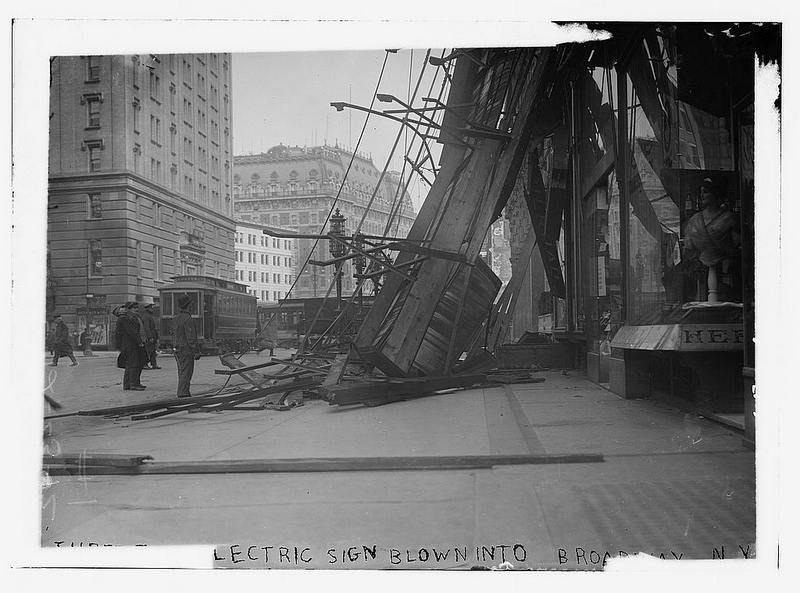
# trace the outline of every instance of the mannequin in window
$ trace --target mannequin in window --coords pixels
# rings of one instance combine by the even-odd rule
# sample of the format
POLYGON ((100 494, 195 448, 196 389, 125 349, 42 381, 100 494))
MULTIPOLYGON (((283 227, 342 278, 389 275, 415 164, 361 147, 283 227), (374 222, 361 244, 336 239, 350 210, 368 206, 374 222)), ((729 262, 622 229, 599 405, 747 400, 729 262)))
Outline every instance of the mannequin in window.
POLYGON ((708 268, 707 284, 708 288, 708 302, 719 302, 720 279, 727 290, 734 284, 733 277, 736 272, 734 263, 740 243, 738 219, 723 203, 712 179, 704 178, 699 191, 701 206, 701 211, 690 217, 685 230, 685 255, 690 259, 695 258, 708 268))

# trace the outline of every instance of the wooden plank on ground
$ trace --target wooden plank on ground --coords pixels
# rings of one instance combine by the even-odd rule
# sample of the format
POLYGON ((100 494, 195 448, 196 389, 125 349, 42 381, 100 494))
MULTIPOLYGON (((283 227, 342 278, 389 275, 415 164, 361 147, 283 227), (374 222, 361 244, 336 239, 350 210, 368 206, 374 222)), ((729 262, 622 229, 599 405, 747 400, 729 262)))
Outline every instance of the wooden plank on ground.
POLYGON ((219 356, 221 362, 225 366, 231 369, 238 370, 240 375, 247 381, 256 387, 262 387, 268 384, 272 379, 254 371, 250 370, 246 370, 246 365, 239 360, 231 353, 226 353, 219 356))
POLYGON ((323 389, 339 384, 346 368, 348 357, 348 353, 338 354, 331 366, 327 375, 322 384, 323 389))
POLYGON ((362 383, 349 383, 330 387, 325 390, 328 399, 333 403, 340 405, 347 405, 367 402, 374 403, 379 403, 383 401, 394 401, 427 395, 441 390, 468 387, 485 382, 486 378, 483 374, 470 375, 414 378, 413 379, 389 380, 383 383, 366 382, 362 383))
MULTIPOLYGON (((544 465, 604 462, 604 455, 595 453, 565 454, 542 453, 532 454, 466 456, 415 456, 271 459, 213 460, 189 462, 153 462, 131 467, 89 466, 81 469, 85 475, 174 475, 197 474, 346 472, 369 471, 435 471, 477 469, 488 469, 498 466, 525 465, 544 465)), ((76 474, 76 466, 53 463, 44 464, 44 469, 51 475, 76 474)))

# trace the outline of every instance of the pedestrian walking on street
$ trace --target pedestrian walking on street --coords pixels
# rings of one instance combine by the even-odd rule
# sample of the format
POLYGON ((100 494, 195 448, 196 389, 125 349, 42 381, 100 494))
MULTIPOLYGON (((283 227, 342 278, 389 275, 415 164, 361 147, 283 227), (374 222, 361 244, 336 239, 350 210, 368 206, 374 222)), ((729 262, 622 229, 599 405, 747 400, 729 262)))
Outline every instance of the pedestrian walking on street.
POLYGON ((149 365, 149 368, 146 364, 145 368, 156 369, 160 369, 157 363, 157 350, 159 342, 159 336, 157 324, 153 312, 154 305, 151 303, 145 305, 142 317, 146 338, 145 344, 146 354, 146 361, 149 365))
POLYGON ((54 339, 53 352, 54 356, 51 365, 57 367, 59 357, 68 356, 72 362, 71 366, 77 366, 78 362, 75 358, 70 340, 70 334, 67 325, 64 323, 61 315, 57 315, 54 319, 56 323, 54 339))
POLYGON ((178 377, 177 395, 179 398, 190 397, 190 385, 194 367, 194 361, 200 357, 200 352, 195 325, 189 311, 191 300, 187 295, 178 299, 179 315, 173 319, 172 336, 172 342, 174 346, 174 352, 177 363, 178 377))
POLYGON ((129 302, 125 306, 115 309, 114 313, 117 317, 115 331, 117 346, 120 352, 117 362, 117 367, 125 369, 123 377, 123 390, 143 391, 146 387, 141 384, 140 379, 144 349, 143 332, 140 332, 138 316, 130 309, 138 304, 129 302))

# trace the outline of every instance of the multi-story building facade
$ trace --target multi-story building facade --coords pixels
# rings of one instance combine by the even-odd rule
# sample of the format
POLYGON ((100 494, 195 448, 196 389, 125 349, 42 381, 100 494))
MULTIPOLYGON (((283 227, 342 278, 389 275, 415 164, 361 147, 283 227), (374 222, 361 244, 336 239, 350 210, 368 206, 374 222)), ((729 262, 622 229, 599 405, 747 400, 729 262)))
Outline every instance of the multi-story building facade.
MULTIPOLYGON (((381 173, 367 156, 349 152, 339 147, 321 146, 307 148, 278 145, 263 154, 234 157, 234 216, 238 222, 252 222, 290 229, 301 234, 319 234, 328 232, 329 226, 325 224, 338 192, 339 198, 336 207, 346 219, 347 234, 354 233, 363 217, 360 233, 377 236, 406 237, 416 215, 404 182, 397 173, 387 173, 381 180, 381 173), (342 181, 352 158, 352 165, 343 186, 342 181), (375 198, 367 209, 374 192, 375 198)), ((290 297, 295 298, 325 296, 333 277, 334 267, 306 266, 301 275, 302 265, 310 257, 314 260, 330 260, 328 241, 298 238, 296 245, 297 272, 300 277, 290 297)), ((350 262, 343 265, 343 290, 345 294, 355 289, 350 262)))
POLYGON ((235 275, 236 281, 246 285, 248 292, 262 302, 276 302, 286 297, 295 279, 296 261, 296 240, 276 237, 264 233, 265 230, 273 230, 286 233, 286 229, 278 229, 254 223, 237 223, 235 245, 236 254, 235 275))
POLYGON ((231 65, 230 54, 149 55, 56 57, 51 62, 47 299, 48 317, 60 312, 73 327, 91 326, 94 343, 104 345, 108 338, 108 309, 124 301, 158 302, 158 288, 177 274, 203 274, 230 280, 234 278, 234 232, 232 193, 232 162, 231 65))

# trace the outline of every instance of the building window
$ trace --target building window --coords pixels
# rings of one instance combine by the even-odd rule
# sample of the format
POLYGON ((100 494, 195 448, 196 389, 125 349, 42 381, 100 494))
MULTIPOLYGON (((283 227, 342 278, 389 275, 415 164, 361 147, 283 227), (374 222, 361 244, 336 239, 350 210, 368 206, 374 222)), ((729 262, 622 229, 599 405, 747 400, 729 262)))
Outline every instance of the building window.
POLYGON ((161 147, 161 123, 160 119, 151 114, 150 119, 150 136, 151 142, 161 147))
POLYGON ((90 240, 88 246, 88 277, 100 277, 102 274, 102 244, 100 240, 90 240))
POLYGON ((140 102, 138 98, 134 98, 132 102, 133 110, 133 129, 135 133, 139 133, 140 129, 140 116, 141 106, 140 102))
POLYGON ((100 128, 100 100, 90 100, 87 104, 87 128, 100 128))
POLYGON ((193 111, 192 102, 189 100, 184 98, 183 106, 184 108, 184 114, 183 112, 184 122, 189 126, 193 126, 193 111))
POLYGON ((101 168, 101 163, 100 152, 104 147, 104 143, 102 139, 92 140, 84 141, 82 149, 88 152, 88 168, 89 172, 99 171, 101 168))
POLYGON ((134 172, 140 175, 141 171, 141 158, 142 152, 140 144, 135 144, 133 149, 134 159, 134 172))
POLYGON ((153 274, 155 280, 162 280, 162 247, 158 246, 154 246, 153 251, 153 268, 154 266, 153 274))
POLYGON ((88 219, 98 219, 102 218, 101 194, 88 194, 88 219))
POLYGON ((171 154, 176 155, 176 145, 177 129, 175 124, 171 124, 170 129, 170 148, 171 154))
POLYGON ((170 187, 173 191, 179 191, 178 184, 178 174, 177 165, 173 164, 170 170, 171 174, 171 178, 170 187))
POLYGON ((139 88, 141 84, 140 75, 140 60, 138 56, 132 56, 133 72, 133 84, 134 88, 139 88))
POLYGON ((81 104, 85 104, 87 107, 87 120, 86 129, 95 129, 100 127, 100 105, 103 101, 103 93, 91 93, 89 94, 84 94, 81 98, 81 104))
POLYGON ((141 242, 136 240, 135 247, 135 258, 136 272, 137 278, 142 278, 142 255, 141 242))
POLYGON ((150 97, 160 103, 160 77, 156 74, 154 70, 150 70, 149 79, 150 77, 150 97))
POLYGON ((100 56, 87 56, 87 73, 86 82, 95 82, 99 81, 100 75, 100 56))
POLYGON ((170 110, 173 115, 175 114, 176 102, 176 88, 174 84, 170 84, 169 89, 169 106, 170 110))

